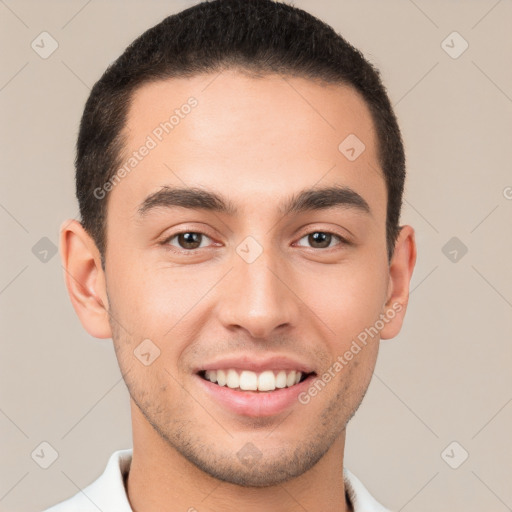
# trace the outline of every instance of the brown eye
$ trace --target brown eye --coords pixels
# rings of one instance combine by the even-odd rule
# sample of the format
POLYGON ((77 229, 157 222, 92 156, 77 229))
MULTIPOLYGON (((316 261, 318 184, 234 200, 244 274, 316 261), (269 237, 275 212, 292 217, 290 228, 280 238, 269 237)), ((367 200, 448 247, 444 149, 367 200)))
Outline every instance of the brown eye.
POLYGON ((335 239, 337 239, 343 243, 343 239, 339 236, 332 233, 319 231, 315 231, 301 238, 300 240, 306 239, 312 248, 317 249, 323 249, 331 247, 331 242, 335 239))
POLYGON ((178 233, 172 236, 165 241, 165 243, 171 245, 180 249, 193 250, 203 247, 202 244, 204 238, 209 239, 206 235, 196 232, 181 232, 183 233, 178 233), (171 243, 171 242, 176 239, 178 245, 171 243))

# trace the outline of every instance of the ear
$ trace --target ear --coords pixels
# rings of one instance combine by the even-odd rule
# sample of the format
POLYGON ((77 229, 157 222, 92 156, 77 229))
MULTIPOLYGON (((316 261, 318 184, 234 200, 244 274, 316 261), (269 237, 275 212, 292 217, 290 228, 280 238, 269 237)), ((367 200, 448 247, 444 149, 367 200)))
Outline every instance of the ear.
POLYGON ((414 236, 414 229, 410 226, 406 225, 401 227, 395 246, 389 269, 389 279, 387 297, 383 310, 384 314, 388 320, 380 334, 381 339, 390 339, 396 336, 400 332, 407 307, 409 296, 409 287, 416 260, 416 246, 414 236))
POLYGON ((68 219, 60 225, 60 250, 65 282, 72 304, 85 330, 95 338, 112 338, 108 310, 109 306, 106 291, 105 275, 101 266, 101 260, 99 252, 94 241, 79 222, 74 219, 68 219))

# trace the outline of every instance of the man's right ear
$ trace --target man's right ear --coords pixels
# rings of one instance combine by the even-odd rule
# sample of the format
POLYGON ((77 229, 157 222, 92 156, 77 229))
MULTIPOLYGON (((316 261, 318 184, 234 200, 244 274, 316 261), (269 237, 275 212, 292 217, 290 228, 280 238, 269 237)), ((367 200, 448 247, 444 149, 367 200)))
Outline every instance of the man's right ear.
POLYGON ((101 266, 101 257, 96 245, 90 235, 86 232, 81 223, 74 219, 68 219, 61 224, 60 231, 60 252, 62 265, 64 269, 64 279, 73 306, 85 330, 95 338, 111 338, 112 334, 109 321, 109 308, 106 288, 105 275, 101 266))

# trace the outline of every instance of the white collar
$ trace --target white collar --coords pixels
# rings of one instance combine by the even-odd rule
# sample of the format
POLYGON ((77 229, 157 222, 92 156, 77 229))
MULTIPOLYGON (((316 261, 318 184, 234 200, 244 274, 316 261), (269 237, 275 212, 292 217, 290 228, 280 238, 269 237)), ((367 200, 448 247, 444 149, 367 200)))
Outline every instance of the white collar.
MULTIPOLYGON (((96 512, 100 510, 104 512, 132 512, 125 489, 124 480, 129 471, 132 459, 133 449, 125 449, 114 452, 110 457, 103 473, 95 481, 72 497, 48 509, 43 512, 96 512)), ((359 479, 346 468, 343 469, 346 493, 352 504, 354 512, 391 512, 377 502, 364 486, 359 479)))

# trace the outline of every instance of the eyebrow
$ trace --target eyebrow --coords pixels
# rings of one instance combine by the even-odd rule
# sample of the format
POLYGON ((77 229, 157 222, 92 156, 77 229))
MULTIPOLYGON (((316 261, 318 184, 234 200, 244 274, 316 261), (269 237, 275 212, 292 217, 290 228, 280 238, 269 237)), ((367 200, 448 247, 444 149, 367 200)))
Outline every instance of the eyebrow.
MULTIPOLYGON (((234 203, 216 192, 193 187, 176 188, 163 185, 161 189, 147 196, 137 209, 140 217, 146 216, 150 211, 160 208, 171 208, 178 207, 216 212, 234 216, 239 212, 234 203)), ((328 187, 304 189, 290 197, 279 209, 280 214, 284 216, 311 211, 328 209, 335 207, 354 210, 361 213, 371 215, 371 210, 366 200, 354 190, 346 186, 332 186, 328 187)))

